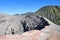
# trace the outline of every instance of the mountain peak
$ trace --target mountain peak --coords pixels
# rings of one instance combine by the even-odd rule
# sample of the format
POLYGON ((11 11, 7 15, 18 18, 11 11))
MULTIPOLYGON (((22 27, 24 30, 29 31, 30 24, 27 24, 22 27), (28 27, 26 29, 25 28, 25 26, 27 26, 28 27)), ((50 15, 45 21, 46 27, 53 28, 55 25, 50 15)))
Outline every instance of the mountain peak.
POLYGON ((60 25, 60 6, 47 6, 43 7, 35 12, 35 13, 45 17, 52 21, 53 22, 59 25, 60 25))

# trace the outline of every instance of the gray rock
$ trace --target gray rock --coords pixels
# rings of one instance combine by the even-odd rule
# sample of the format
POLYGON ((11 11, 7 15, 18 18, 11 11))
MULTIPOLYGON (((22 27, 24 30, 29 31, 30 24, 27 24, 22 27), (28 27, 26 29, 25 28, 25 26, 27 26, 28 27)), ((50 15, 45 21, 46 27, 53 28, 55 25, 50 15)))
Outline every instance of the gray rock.
MULTIPOLYGON (((42 30, 40 29, 44 28, 45 24, 44 26, 46 20, 43 19, 43 18, 33 14, 29 15, 30 14, 26 15, 28 14, 21 15, 17 14, 19 15, 8 15, 0 14, 0 35, 13 34, 20 34, 27 31, 32 30, 42 30), (41 20, 41 18, 42 18, 42 19, 41 20)), ((48 23, 48 22, 47 21, 47 23, 48 23)), ((47 24, 46 23, 46 25, 47 25, 47 24)))

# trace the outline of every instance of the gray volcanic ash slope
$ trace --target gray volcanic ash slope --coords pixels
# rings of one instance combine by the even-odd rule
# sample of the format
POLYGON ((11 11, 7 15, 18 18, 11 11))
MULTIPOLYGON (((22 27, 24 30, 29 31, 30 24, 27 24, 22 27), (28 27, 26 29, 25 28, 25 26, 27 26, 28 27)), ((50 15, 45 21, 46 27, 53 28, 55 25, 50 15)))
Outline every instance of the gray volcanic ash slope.
POLYGON ((48 25, 48 22, 44 23, 46 22, 43 22, 47 20, 44 20, 40 17, 36 15, 31 14, 31 16, 26 14, 22 15, 8 15, 0 14, 0 35, 13 34, 20 34, 26 31, 38 29, 37 30, 39 29, 40 30, 43 28, 45 27, 43 26, 48 25), (39 28, 39 27, 40 27, 41 28, 39 28), (45 25, 44 25, 44 24, 45 24, 45 25))
POLYGON ((12 15, 0 14, 0 33, 1 37, 0 35, 0 40, 26 40, 24 39, 29 40, 60 40, 60 26, 57 25, 52 22, 46 18, 44 17, 39 16, 41 15, 37 15, 33 13, 31 14, 20 14, 12 15), (13 36, 13 34, 14 34, 14 35, 13 36))

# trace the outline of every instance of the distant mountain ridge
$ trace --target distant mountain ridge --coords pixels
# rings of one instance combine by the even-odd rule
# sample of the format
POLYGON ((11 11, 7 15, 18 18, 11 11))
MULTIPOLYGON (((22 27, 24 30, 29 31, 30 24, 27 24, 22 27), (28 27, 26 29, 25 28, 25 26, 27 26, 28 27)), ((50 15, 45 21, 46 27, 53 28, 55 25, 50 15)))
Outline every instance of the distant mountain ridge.
POLYGON ((47 18, 56 24, 60 25, 60 6, 45 6, 41 8, 34 13, 37 14, 47 18))

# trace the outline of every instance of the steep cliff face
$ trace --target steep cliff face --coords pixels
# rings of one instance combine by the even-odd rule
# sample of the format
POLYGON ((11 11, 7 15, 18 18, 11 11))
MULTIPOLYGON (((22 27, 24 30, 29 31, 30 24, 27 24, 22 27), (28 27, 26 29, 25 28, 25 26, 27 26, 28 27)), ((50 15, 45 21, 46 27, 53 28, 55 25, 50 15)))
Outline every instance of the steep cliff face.
POLYGON ((2 14, 0 15, 3 16, 2 18, 1 16, 0 23, 0 35, 15 34, 20 34, 27 31, 32 30, 40 30, 44 28, 46 28, 44 27, 50 24, 43 18, 39 16, 31 14, 32 15, 27 14, 29 15, 26 14, 22 15, 10 15, 6 16, 2 14), (4 17, 4 16, 5 16, 6 17, 4 17))
POLYGON ((47 18, 56 24, 60 25, 60 6, 46 6, 41 8, 35 12, 38 16, 39 15, 43 16, 47 18))

